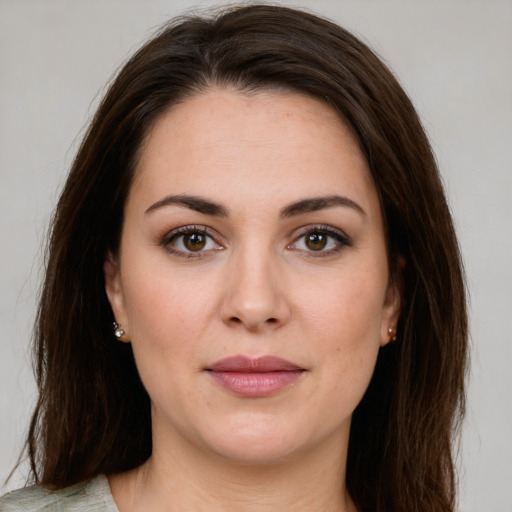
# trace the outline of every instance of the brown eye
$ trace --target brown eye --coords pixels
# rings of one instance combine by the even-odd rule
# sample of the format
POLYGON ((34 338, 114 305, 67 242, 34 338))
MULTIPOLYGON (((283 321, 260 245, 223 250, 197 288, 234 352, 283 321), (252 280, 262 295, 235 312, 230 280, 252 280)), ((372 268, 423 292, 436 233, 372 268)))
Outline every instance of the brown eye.
POLYGON ((293 243, 288 246, 288 249, 297 250, 312 257, 332 256, 341 251, 347 247, 352 247, 352 240, 342 231, 333 227, 321 225, 323 226, 312 227, 297 237, 293 243))
POLYGON ((183 226, 173 231, 163 238, 161 244, 168 252, 177 256, 188 257, 199 257, 207 254, 211 255, 212 251, 218 251, 223 249, 222 245, 217 243, 212 235, 208 233, 207 228, 192 226, 183 226))
POLYGON ((318 251, 322 250, 326 247, 328 239, 328 235, 324 233, 316 232, 306 234, 305 239, 305 244, 307 248, 313 251, 318 251))
POLYGON ((192 252, 201 251, 205 246, 207 241, 206 236, 200 233, 193 232, 189 234, 183 235, 183 244, 185 248, 192 252))

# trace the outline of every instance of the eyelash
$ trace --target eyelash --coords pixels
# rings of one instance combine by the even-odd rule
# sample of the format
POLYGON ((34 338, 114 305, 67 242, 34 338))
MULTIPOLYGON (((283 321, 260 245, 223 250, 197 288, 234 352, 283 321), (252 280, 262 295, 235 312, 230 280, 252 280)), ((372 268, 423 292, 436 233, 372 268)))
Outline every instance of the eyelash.
POLYGON ((317 258, 329 256, 338 253, 347 247, 352 247, 353 243, 350 237, 349 237, 342 231, 327 225, 318 225, 314 226, 307 226, 303 228, 293 242, 287 247, 292 248, 300 240, 309 235, 315 234, 324 235, 334 240, 336 245, 332 248, 327 250, 321 250, 317 251, 311 250, 303 250, 308 257, 317 258))
MULTIPOLYGON (((329 256, 338 253, 346 247, 353 247, 352 240, 345 233, 330 226, 324 225, 317 225, 315 226, 307 226, 302 229, 292 243, 287 246, 288 249, 294 249, 302 251, 309 257, 316 258, 329 256), (295 247, 300 240, 309 235, 313 234, 324 235, 335 241, 335 247, 325 250, 317 250, 298 249, 295 247)), ((216 241, 216 237, 212 231, 205 226, 190 225, 177 228, 169 233, 162 239, 161 244, 169 253, 185 258, 198 258, 207 256, 213 249, 190 251, 177 249, 170 244, 175 242, 186 235, 195 234, 201 235, 211 240, 216 246, 214 250, 222 250, 224 247, 216 241)))
POLYGON ((170 244, 185 236, 185 235, 198 234, 212 240, 216 247, 214 250, 221 250, 224 248, 214 239, 216 238, 209 228, 205 226, 190 225, 177 228, 166 235, 161 242, 161 245, 170 253, 185 258, 194 258, 205 257, 208 252, 213 249, 209 249, 197 251, 189 251, 177 249, 170 244))

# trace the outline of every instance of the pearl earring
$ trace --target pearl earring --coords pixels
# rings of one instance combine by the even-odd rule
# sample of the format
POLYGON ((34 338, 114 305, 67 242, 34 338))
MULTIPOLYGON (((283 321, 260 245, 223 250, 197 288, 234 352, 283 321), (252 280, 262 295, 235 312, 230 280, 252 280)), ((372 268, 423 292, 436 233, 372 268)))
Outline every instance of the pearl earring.
POLYGON ((120 341, 125 342, 130 341, 125 338, 124 339, 125 333, 125 332, 122 328, 117 322, 113 322, 114 334, 115 337, 120 341))
POLYGON ((388 329, 388 333, 390 337, 390 341, 396 341, 396 328, 394 327, 389 327, 388 329))

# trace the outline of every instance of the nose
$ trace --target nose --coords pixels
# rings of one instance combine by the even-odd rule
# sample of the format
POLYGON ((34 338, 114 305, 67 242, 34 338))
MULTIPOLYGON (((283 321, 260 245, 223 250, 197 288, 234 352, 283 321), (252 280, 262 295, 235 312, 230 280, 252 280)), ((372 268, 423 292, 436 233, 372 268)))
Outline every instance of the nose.
POLYGON ((230 326, 242 326, 253 332, 261 332, 278 328, 286 323, 290 317, 290 306, 283 292, 284 284, 284 279, 276 258, 268 254, 262 254, 262 251, 245 251, 237 257, 234 257, 229 267, 221 312, 223 321, 230 326))

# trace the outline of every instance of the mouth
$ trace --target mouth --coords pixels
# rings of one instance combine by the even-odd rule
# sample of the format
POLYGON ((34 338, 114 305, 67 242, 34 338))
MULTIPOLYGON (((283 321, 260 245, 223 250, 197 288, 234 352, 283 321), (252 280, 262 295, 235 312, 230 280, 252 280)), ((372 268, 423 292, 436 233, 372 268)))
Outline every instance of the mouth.
POLYGON ((252 398, 258 398, 270 396, 294 384, 306 370, 289 361, 273 356, 264 356, 256 358, 251 358, 244 356, 233 356, 218 361, 205 369, 209 374, 214 382, 227 391, 241 397, 252 398))

